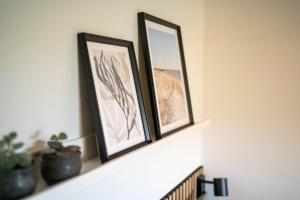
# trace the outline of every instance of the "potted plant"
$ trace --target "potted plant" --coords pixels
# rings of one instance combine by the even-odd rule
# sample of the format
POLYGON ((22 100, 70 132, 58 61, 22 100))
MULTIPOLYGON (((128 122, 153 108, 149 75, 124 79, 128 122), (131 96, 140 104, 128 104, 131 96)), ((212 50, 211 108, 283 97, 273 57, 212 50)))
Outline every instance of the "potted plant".
POLYGON ((23 152, 19 152, 21 147, 24 145, 21 142, 17 143, 13 143, 17 136, 17 132, 11 132, 7 135, 4 135, 2 139, 0 139, 0 199, 15 199, 20 198, 26 196, 30 194, 35 190, 37 182, 36 179, 35 166, 34 166, 32 157, 29 153, 23 152))
POLYGON ((52 135, 50 139, 47 143, 49 148, 42 152, 41 167, 41 172, 42 176, 49 186, 60 181, 70 178, 79 174, 81 169, 81 157, 80 159, 81 154, 80 147, 75 145, 63 146, 62 141, 67 139, 67 133, 62 132, 57 135, 52 135))

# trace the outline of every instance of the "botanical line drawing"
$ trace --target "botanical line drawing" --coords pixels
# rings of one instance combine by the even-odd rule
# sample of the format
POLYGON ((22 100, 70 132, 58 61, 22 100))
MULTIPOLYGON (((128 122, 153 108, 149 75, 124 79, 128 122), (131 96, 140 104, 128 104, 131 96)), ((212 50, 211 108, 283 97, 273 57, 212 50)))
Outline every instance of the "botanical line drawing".
POLYGON ((104 53, 102 49, 100 52, 100 60, 95 56, 93 56, 96 68, 96 74, 98 78, 105 87, 106 89, 111 95, 122 111, 124 118, 126 122, 127 132, 127 140, 131 139, 130 138, 130 134, 135 126, 139 133, 140 132, 136 123, 137 110, 136 105, 134 98, 129 89, 127 89, 125 84, 117 70, 116 66, 121 66, 127 69, 127 65, 125 61, 125 56, 121 57, 117 57, 117 56, 113 54, 109 55, 104 53))

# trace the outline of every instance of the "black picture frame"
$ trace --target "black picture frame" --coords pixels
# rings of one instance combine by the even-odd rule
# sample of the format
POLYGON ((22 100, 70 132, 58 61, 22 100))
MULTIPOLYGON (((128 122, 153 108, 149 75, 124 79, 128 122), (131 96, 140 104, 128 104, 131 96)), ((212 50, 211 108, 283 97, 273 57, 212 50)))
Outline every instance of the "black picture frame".
POLYGON ((138 15, 139 39, 141 42, 145 65, 147 76, 148 85, 152 112, 154 124, 155 134, 157 139, 159 139, 169 135, 194 124, 191 102, 187 76, 186 67, 183 48, 182 39, 180 26, 170 22, 151 15, 143 12, 139 12, 138 15), (151 58, 150 53, 149 43, 147 30, 146 21, 152 22, 161 26, 169 28, 175 31, 177 35, 177 42, 179 50, 183 82, 184 84, 183 88, 184 88, 186 96, 186 106, 188 114, 188 121, 187 123, 166 132, 162 133, 161 125, 159 120, 159 106, 157 100, 155 88, 153 70, 152 71, 153 66, 151 58))
MULTIPOLYGON (((80 64, 84 69, 84 76, 87 80, 87 88, 89 95, 89 99, 91 111, 96 133, 97 143, 99 153, 101 161, 105 162, 125 154, 146 145, 151 142, 150 134, 144 105, 138 73, 138 71, 133 42, 124 40, 107 37, 93 34, 85 33, 78 33, 77 37, 78 39, 79 56, 80 64), (142 124, 144 137, 144 141, 143 141, 111 154, 108 151, 109 144, 107 143, 107 139, 105 136, 105 128, 102 121, 106 116, 101 115, 101 109, 104 110, 105 108, 99 106, 100 100, 99 94, 97 97, 96 85, 95 76, 93 73, 89 51, 88 47, 88 43, 97 44, 101 44, 109 46, 111 45, 114 47, 124 47, 128 49, 128 54, 130 62, 131 68, 128 74, 131 73, 134 80, 135 93, 139 110, 140 124, 142 124)), ((106 66, 112 67, 115 63, 111 61, 113 64, 106 66)), ((116 82, 120 80, 122 83, 122 80, 115 78, 116 82)), ((126 96, 124 91, 123 94, 119 93, 120 94, 126 96)), ((106 86, 103 81, 103 87, 106 86)), ((103 66, 100 63, 99 61, 99 66, 103 66)), ((98 72, 100 71, 96 71, 99 78, 98 72)), ((127 108, 129 107, 129 102, 127 106, 127 108)), ((130 97, 126 100, 129 101, 130 97)), ((113 92, 111 94, 113 97, 113 92)), ((129 132, 128 137, 129 139, 129 132)), ((124 108, 125 111, 125 105, 124 108)))

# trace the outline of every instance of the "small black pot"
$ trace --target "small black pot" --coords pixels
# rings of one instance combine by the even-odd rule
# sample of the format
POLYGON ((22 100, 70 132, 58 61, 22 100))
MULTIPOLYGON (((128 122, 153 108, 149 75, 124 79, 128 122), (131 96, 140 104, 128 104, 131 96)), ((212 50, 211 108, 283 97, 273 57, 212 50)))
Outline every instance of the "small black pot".
POLYGON ((54 154, 44 154, 42 155, 41 166, 41 172, 42 176, 49 186, 50 185, 59 182, 66 179, 70 178, 79 174, 81 170, 81 161, 80 157, 81 153, 79 152, 76 153, 72 152, 74 153, 54 154))
POLYGON ((34 163, 32 166, 22 169, 18 169, 8 172, 0 172, 0 199, 3 200, 9 200, 21 198, 33 193, 35 189, 37 184, 35 168, 34 163))

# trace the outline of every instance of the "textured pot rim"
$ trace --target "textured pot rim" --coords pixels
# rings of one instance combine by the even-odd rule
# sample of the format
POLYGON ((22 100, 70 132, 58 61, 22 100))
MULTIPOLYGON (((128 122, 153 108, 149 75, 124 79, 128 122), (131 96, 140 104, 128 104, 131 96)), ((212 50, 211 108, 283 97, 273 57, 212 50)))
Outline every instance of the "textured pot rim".
POLYGON ((42 154, 41 158, 44 159, 63 159, 78 158, 78 157, 80 158, 82 153, 81 152, 81 151, 77 152, 62 154, 58 154, 60 155, 54 154, 42 154))

